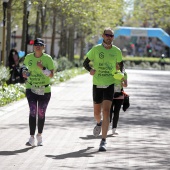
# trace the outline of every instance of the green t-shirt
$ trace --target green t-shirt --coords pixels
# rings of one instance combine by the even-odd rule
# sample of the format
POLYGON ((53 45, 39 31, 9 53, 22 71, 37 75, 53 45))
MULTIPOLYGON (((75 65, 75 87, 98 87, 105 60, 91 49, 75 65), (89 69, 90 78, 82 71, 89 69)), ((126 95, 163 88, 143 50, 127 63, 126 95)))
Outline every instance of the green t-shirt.
MULTIPOLYGON (((41 61, 43 66, 47 68, 49 70, 53 70, 54 68, 54 64, 53 60, 51 56, 45 53, 43 53, 43 54, 40 58, 36 58, 34 55, 34 53, 27 54, 24 60, 24 64, 28 69, 29 73, 30 71, 30 76, 27 78, 26 89, 30 89, 31 88, 31 84, 33 85, 40 86, 44 86, 50 84, 50 77, 47 76, 43 74, 42 70, 37 66, 37 62, 40 61, 41 61)), ((46 87, 45 88, 45 93, 51 92, 51 88, 50 85, 46 87)))
POLYGON ((122 55, 121 50, 117 47, 113 45, 111 49, 107 49, 101 44, 94 46, 87 54, 88 59, 92 61, 93 63, 93 67, 96 71, 96 72, 93 76, 93 84, 96 85, 110 85, 114 83, 113 72, 114 71, 116 71, 116 63, 122 61, 122 55))
MULTIPOLYGON (((123 88, 122 83, 121 82, 123 81, 116 79, 114 79, 114 84, 117 85, 121 85, 121 88, 123 88)), ((126 72, 122 73, 124 74, 123 78, 125 79, 123 80, 127 80, 127 73, 126 72)))

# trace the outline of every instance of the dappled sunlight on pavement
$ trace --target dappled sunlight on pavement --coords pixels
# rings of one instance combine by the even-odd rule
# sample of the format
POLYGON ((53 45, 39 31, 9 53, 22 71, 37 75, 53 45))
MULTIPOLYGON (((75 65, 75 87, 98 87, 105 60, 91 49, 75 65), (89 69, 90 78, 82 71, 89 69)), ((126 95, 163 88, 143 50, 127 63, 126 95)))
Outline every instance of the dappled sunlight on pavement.
POLYGON ((41 170, 101 170, 105 169, 112 170, 169 170, 170 164, 170 156, 169 152, 170 144, 169 136, 170 124, 170 91, 169 86, 170 72, 166 71, 132 70, 127 70, 128 76, 128 87, 124 90, 130 95, 130 108, 125 112, 121 109, 118 127, 119 134, 113 136, 109 129, 107 140, 107 152, 98 152, 99 145, 101 138, 101 134, 98 138, 93 136, 93 128, 95 124, 93 116, 92 89, 92 77, 88 74, 78 76, 64 83, 52 87, 52 96, 49 105, 47 109, 45 126, 43 136, 43 140, 44 146, 40 147, 26 147, 25 144, 29 137, 28 116, 29 113, 26 99, 16 102, 4 107, 0 108, 0 129, 1 133, 0 138, 0 169, 9 170, 28 170, 32 169, 41 170))

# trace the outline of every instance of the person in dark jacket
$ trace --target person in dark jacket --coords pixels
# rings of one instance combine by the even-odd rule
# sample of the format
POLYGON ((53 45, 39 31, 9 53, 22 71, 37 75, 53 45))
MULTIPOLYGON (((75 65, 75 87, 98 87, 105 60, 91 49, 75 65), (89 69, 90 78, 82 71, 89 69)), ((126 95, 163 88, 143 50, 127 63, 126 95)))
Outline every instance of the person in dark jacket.
POLYGON ((10 52, 9 56, 9 60, 7 61, 9 61, 10 75, 11 75, 9 81, 9 83, 16 83, 20 81, 20 77, 19 64, 19 57, 18 53, 16 49, 11 49, 10 52))

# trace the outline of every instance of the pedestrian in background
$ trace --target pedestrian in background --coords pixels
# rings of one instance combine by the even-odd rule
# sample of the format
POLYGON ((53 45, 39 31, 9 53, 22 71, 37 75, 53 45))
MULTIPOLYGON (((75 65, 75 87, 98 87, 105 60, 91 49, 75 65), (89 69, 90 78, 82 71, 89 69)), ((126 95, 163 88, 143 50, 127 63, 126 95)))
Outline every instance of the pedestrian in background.
POLYGON ((16 83, 20 82, 21 75, 20 74, 19 58, 18 51, 15 49, 11 49, 9 55, 8 60, 10 71, 10 77, 9 81, 10 85, 12 83, 16 83))
POLYGON ((123 87, 127 87, 128 83, 127 82, 127 73, 125 71, 123 61, 117 64, 117 70, 114 74, 114 80, 115 78, 114 87, 114 95, 110 111, 110 124, 112 121, 112 134, 114 135, 119 133, 116 131, 119 118, 119 116, 120 110, 124 100, 123 87))
POLYGON ((165 56, 166 55, 162 54, 160 60, 159 58, 159 63, 161 67, 161 70, 165 70, 165 62, 166 64, 165 60, 165 56))
POLYGON ((114 71, 116 71, 116 63, 122 61, 122 53, 120 49, 112 44, 112 42, 114 38, 114 33, 112 29, 110 28, 106 28, 102 34, 103 40, 102 44, 97 45, 92 48, 86 55, 87 56, 83 64, 83 65, 87 71, 88 70, 93 77, 93 95, 94 113, 94 117, 97 123, 95 127, 94 126, 93 135, 97 137, 100 133, 102 128, 102 139, 100 143, 99 150, 100 151, 106 151, 106 139, 108 130, 110 114, 110 108, 112 103, 114 90, 114 79, 112 73, 114 71), (90 61, 92 61, 93 65, 93 66, 90 65, 90 61), (101 116, 101 110, 103 114, 101 116), (103 116, 103 121, 102 119, 103 116))
POLYGON ((53 60, 51 56, 45 53, 43 53, 45 46, 43 39, 37 38, 34 42, 33 48, 34 52, 27 55, 26 56, 24 60, 24 65, 22 70, 23 74, 23 77, 27 78, 26 85, 26 96, 28 101, 29 107, 29 120, 30 136, 29 141, 25 144, 29 146, 33 146, 35 145, 35 141, 34 134, 35 136, 37 113, 38 115, 38 122, 37 120, 38 126, 38 132, 36 136, 38 146, 42 146, 43 145, 42 140, 42 134, 44 126, 45 120, 45 115, 48 104, 50 100, 51 96, 50 78, 52 78, 54 73, 54 64, 53 60))

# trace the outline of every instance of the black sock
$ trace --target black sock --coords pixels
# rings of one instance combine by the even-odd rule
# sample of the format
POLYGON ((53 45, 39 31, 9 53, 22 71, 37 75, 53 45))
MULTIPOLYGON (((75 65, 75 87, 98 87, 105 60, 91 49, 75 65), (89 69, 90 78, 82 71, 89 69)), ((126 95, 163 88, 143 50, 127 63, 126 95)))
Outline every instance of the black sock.
POLYGON ((101 140, 105 142, 107 140, 105 138, 101 138, 103 139, 101 140))
POLYGON ((97 123, 97 126, 101 126, 102 125, 102 121, 99 122, 101 123, 97 123))

